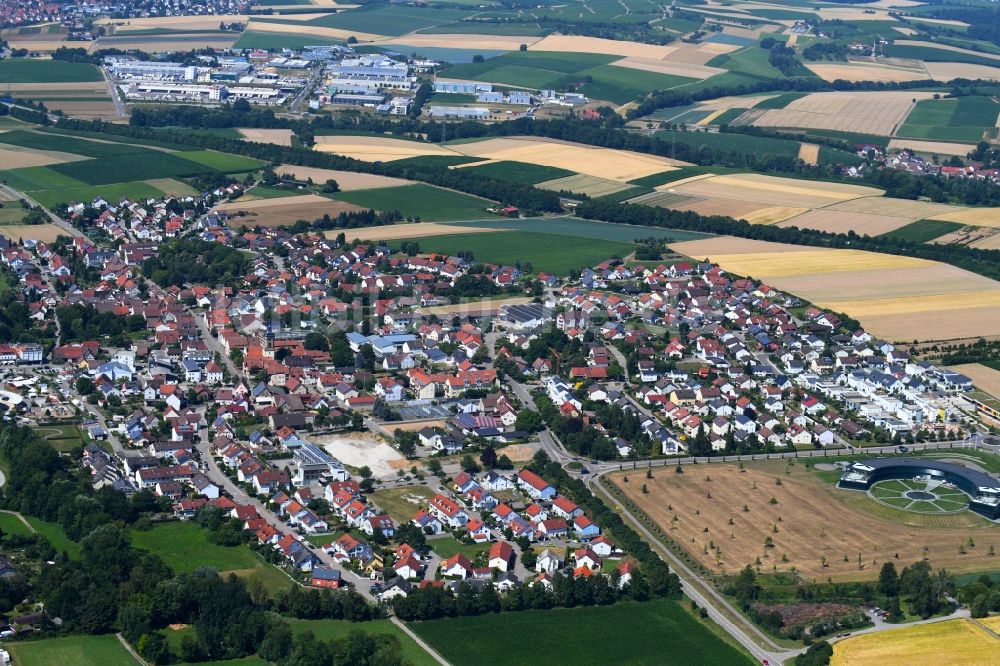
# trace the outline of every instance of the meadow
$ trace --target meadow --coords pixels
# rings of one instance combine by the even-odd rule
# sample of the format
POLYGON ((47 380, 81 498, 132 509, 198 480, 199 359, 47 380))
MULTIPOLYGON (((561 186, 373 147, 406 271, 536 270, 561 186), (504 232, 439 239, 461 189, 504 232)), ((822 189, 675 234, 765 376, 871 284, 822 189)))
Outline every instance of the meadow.
POLYGON ((62 526, 56 523, 51 523, 32 516, 26 516, 25 518, 35 531, 45 537, 55 548, 57 552, 65 552, 71 557, 75 557, 80 553, 80 548, 79 544, 71 540, 66 534, 62 526))
POLYGON ((615 60, 615 56, 596 54, 522 51, 516 51, 480 62, 457 65, 446 69, 442 74, 448 78, 467 79, 537 89, 555 87, 560 81, 589 69, 605 65, 615 60))
POLYGON ((188 151, 177 153, 176 157, 193 162, 223 173, 236 173, 256 170, 262 166, 263 162, 252 158, 209 150, 202 150, 198 151, 188 151))
POLYGON ((0 515, 0 532, 5 535, 29 536, 33 533, 26 524, 16 515, 12 513, 2 512, 0 515))
POLYGON ((531 185, 538 183, 563 177, 572 176, 574 172, 564 169, 522 162, 504 161, 497 161, 478 166, 469 167, 475 174, 499 180, 531 185))
POLYGON ((457 192, 424 184, 411 185, 385 188, 378 188, 337 193, 333 198, 365 208, 372 208, 382 211, 398 211, 406 218, 418 218, 425 221, 442 221, 481 218, 488 214, 485 209, 496 204, 489 201, 457 192))
POLYGON ((460 252, 471 252, 477 261, 509 265, 530 263, 535 271, 544 271, 565 275, 574 270, 579 270, 615 256, 624 257, 630 254, 635 247, 631 244, 587 238, 575 238, 561 235, 530 232, 503 231, 494 233, 445 235, 410 239, 419 244, 422 253, 432 252, 455 256, 460 252))
POLYGON ((545 610, 454 618, 409 624, 418 634, 452 663, 486 663, 496 666, 516 666, 539 662, 539 642, 529 639, 544 625, 545 653, 541 661, 551 666, 591 663, 634 664, 686 664, 738 666, 755 663, 749 656, 719 639, 672 600, 658 600, 644 603, 623 603, 612 606, 545 610))
POLYGON ((132 656, 113 634, 92 636, 72 636, 34 641, 12 642, 5 642, 4 648, 10 652, 16 666, 138 666, 139 662, 132 656))
POLYGON ((576 73, 580 76, 589 77, 590 81, 580 88, 581 92, 594 99, 606 100, 619 104, 624 104, 654 91, 668 89, 694 82, 696 79, 674 75, 608 65, 604 65, 576 73))
POLYGON ((17 130, 0 134, 0 143, 40 150, 56 151, 75 154, 93 158, 112 157, 137 153, 148 154, 152 151, 145 147, 124 143, 95 141, 66 135, 23 130, 17 130))
POLYGON ((103 80, 101 73, 95 66, 88 64, 44 59, 6 58, 0 62, 0 81, 7 83, 55 83, 98 82, 103 80))

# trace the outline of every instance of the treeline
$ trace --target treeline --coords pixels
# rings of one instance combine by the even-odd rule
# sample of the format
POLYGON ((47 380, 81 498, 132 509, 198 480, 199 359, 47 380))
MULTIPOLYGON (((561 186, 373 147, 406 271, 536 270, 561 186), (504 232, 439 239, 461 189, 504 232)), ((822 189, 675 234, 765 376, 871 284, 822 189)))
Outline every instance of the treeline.
POLYGON ((948 4, 934 8, 929 15, 935 18, 960 21, 970 25, 964 32, 964 37, 981 40, 1000 45, 1000 8, 993 7, 957 6, 948 4))
MULTIPOLYGON (((15 106, 8 103, 0 103, 0 115, 8 115, 22 121, 42 125, 50 125, 49 115, 43 110, 33 110, 19 106, 15 106)), ((16 104, 20 100, 15 100, 16 104)))
POLYGON ((250 256, 221 243, 208 242, 197 239, 173 239, 159 246, 157 255, 146 260, 142 266, 142 272, 145 277, 152 280, 162 287, 199 283, 211 285, 222 284, 231 285, 246 275, 250 265, 250 256))
POLYGON ((63 342, 77 342, 85 340, 94 340, 106 337, 114 337, 118 338, 128 333, 142 331, 146 329, 145 319, 140 315, 121 316, 111 311, 103 312, 91 305, 77 304, 56 307, 56 314, 61 326, 61 337, 63 342))
POLYGON ((575 213, 580 217, 615 223, 676 229, 735 236, 743 238, 821 247, 862 250, 915 257, 947 263, 995 279, 1000 279, 1000 250, 988 250, 957 245, 925 244, 906 240, 896 236, 860 236, 851 231, 846 234, 838 234, 794 227, 779 228, 767 225, 757 225, 723 216, 701 216, 692 212, 593 200, 578 204, 575 213))

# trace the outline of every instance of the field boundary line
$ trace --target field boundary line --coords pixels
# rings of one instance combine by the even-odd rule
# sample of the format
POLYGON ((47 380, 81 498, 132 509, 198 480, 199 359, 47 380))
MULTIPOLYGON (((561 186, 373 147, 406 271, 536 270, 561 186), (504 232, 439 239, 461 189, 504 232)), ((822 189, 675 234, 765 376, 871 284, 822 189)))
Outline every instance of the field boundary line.
POLYGON ((391 616, 390 621, 397 626, 413 640, 436 661, 443 666, 451 666, 451 664, 446 660, 433 648, 413 631, 402 621, 397 616, 391 616))
POLYGON ((129 642, 125 639, 121 633, 116 633, 115 637, 136 661, 144 666, 150 666, 148 662, 139 655, 129 642))
MULTIPOLYGON (((0 510, 0 513, 2 513, 16 516, 30 531, 32 533, 37 535, 38 533, 36 529, 29 523, 23 515, 18 512, 14 511, 6 510, 0 510)), ((0 477, 2 477, 1 473, 0 477)))
POLYGON ((971 622, 994 638, 996 639, 1000 639, 1000 634, 988 626, 982 623, 976 618, 970 618, 971 622))

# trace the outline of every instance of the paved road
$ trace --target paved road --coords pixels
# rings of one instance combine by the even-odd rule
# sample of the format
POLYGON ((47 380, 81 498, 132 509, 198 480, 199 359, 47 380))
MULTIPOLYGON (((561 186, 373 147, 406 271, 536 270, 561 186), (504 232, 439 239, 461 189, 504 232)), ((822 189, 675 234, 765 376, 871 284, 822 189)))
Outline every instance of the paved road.
POLYGON ((112 98, 115 108, 116 117, 121 118, 125 118, 126 116, 125 106, 121 100, 117 86, 112 77, 110 77, 105 67, 101 67, 101 72, 107 84, 110 97, 112 98))

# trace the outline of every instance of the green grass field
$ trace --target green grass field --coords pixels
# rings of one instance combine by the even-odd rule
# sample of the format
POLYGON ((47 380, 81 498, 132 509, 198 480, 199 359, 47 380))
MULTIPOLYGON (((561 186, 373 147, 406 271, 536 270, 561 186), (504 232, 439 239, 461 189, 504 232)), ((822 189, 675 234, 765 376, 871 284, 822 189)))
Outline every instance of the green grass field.
POLYGON ((960 223, 938 220, 922 219, 908 224, 893 231, 881 235, 921 243, 925 243, 952 232, 964 226, 960 223))
POLYGON ((900 137, 952 141, 962 141, 977 142, 982 140, 985 129, 995 127, 1000 110, 1000 104, 989 97, 981 96, 966 96, 955 99, 924 100, 917 103, 897 133, 900 137))
POLYGON ((263 162, 252 158, 209 150, 189 151, 177 153, 176 157, 182 158, 224 173, 253 171, 263 166, 263 162))
POLYGON ((342 620, 302 620, 292 618, 288 620, 294 634, 312 631, 319 640, 336 640, 346 636, 353 631, 363 631, 370 634, 383 634, 396 637, 401 644, 403 657, 414 666, 434 666, 438 663, 411 638, 397 626, 388 620, 377 620, 354 623, 342 620))
POLYGON ((70 557, 74 557, 78 555, 80 551, 80 545, 73 541, 66 535, 65 531, 61 525, 44 521, 38 518, 31 516, 24 517, 34 529, 48 540, 55 548, 59 552, 66 552, 70 557))
POLYGON ((674 142, 687 145, 697 149, 704 145, 713 150, 721 150, 756 154, 761 156, 770 155, 776 155, 797 158, 801 144, 797 141, 740 134, 696 132, 674 132, 665 130, 657 131, 654 135, 658 140, 668 143, 674 142))
POLYGON ((0 225, 19 224, 27 211, 15 202, 7 202, 2 209, 0 207, 0 225))
POLYGON ((343 40, 309 35, 308 28, 304 26, 302 34, 277 33, 255 30, 244 31, 233 47, 239 49, 252 49, 279 50, 283 48, 298 49, 311 45, 336 45, 343 44, 343 40))
POLYGON ((763 100, 752 107, 758 109, 784 109, 792 102, 807 95, 804 93, 783 93, 773 97, 763 100))
POLYGON ((16 666, 135 666, 139 663, 126 649, 113 634, 94 636, 73 636, 32 641, 16 642, 5 642, 4 647, 10 652, 16 666))
POLYGON ((481 219, 489 215, 484 209, 495 204, 489 201, 450 190, 439 188, 424 184, 411 185, 337 193, 333 198, 360 206, 387 211, 397 210, 405 217, 419 218, 423 221, 442 221, 468 219, 481 219))
POLYGON ((53 165, 45 168, 78 180, 87 185, 103 185, 153 179, 190 176, 215 171, 214 167, 209 166, 168 153, 157 153, 153 155, 146 153, 129 154, 53 165))
POLYGON ((369 9, 363 6, 359 9, 331 14, 309 21, 303 25, 329 27, 392 36, 399 36, 423 28, 428 28, 456 21, 469 15, 468 13, 457 9, 376 5, 369 9))
POLYGON ((58 451, 64 453, 68 453, 78 446, 82 446, 85 440, 85 436, 78 425, 74 424, 62 424, 58 425, 47 425, 34 428, 35 432, 49 443, 58 451))
POLYGON ((534 232, 504 231, 492 233, 460 234, 410 239, 419 244, 421 251, 455 255, 460 252, 471 251, 476 260, 492 263, 509 265, 530 263, 535 271, 544 271, 566 275, 571 271, 594 265, 613 256, 625 257, 634 250, 633 244, 534 232))
POLYGON ((482 62, 456 65, 445 70, 445 75, 451 78, 468 79, 538 89, 551 87, 567 77, 606 64, 615 60, 614 56, 575 53, 514 51, 482 62))
POLYGON ((427 486, 420 485, 382 489, 370 495, 371 501, 383 511, 387 513, 400 524, 410 521, 420 506, 435 495, 427 486))
POLYGON ((932 45, 923 46, 911 45, 900 45, 892 44, 886 46, 884 50, 885 55, 889 57, 919 60, 931 62, 957 62, 984 65, 994 67, 1000 66, 1000 62, 996 59, 937 48, 932 45))
POLYGON ((50 208, 63 204, 74 202, 89 202, 98 197, 102 197, 110 201, 118 201, 122 196, 134 200, 148 198, 157 198, 165 194, 161 189, 144 181, 131 182, 92 186, 83 185, 72 187, 29 191, 30 196, 41 204, 50 208))
POLYGON ((6 58, 0 62, 0 81, 7 83, 52 83, 99 82, 103 80, 101 73, 95 66, 88 64, 44 59, 6 58))
POLYGON ((770 52, 755 45, 727 54, 718 56, 706 63, 710 66, 723 68, 737 74, 741 74, 759 79, 767 79, 784 78, 783 74, 768 62, 770 52))
POLYGON ((31 536, 32 532, 19 517, 13 514, 4 512, 0 514, 0 531, 6 535, 31 536))
POLYGON ((618 67, 610 65, 604 65, 576 73, 577 75, 590 77, 592 80, 584 85, 580 91, 590 97, 622 104, 644 96, 656 90, 665 90, 695 82, 693 78, 642 71, 637 69, 618 67))
POLYGON ((21 168, 7 171, 0 171, 0 181, 19 191, 26 192, 54 189, 61 189, 86 186, 86 184, 76 179, 55 171, 45 166, 21 168))
POLYGON ((495 616, 464 617, 416 623, 409 625, 426 641, 453 664, 486 663, 497 666, 543 663, 549 666, 603 663, 641 665, 697 664, 701 666, 741 666, 755 663, 750 657, 713 635, 712 631, 690 616, 674 600, 659 600, 645 603, 623 603, 608 607, 592 607, 511 613, 495 616), (540 655, 540 643, 527 638, 538 634, 540 626, 544 628, 544 656, 540 655))
POLYGON ((109 157, 137 153, 151 154, 150 149, 140 146, 121 143, 99 142, 67 135, 19 130, 0 134, 0 143, 13 145, 41 150, 60 151, 94 158, 109 157))
POLYGON ((477 175, 512 182, 531 185, 545 181, 574 175, 574 172, 559 168, 520 162, 505 161, 487 163, 482 166, 468 167, 477 175))
POLYGON ((428 544, 434 552, 438 554, 442 559, 447 559, 461 553, 472 560, 489 549, 489 544, 465 544, 461 542, 449 535, 442 538, 429 540, 428 544))

